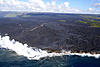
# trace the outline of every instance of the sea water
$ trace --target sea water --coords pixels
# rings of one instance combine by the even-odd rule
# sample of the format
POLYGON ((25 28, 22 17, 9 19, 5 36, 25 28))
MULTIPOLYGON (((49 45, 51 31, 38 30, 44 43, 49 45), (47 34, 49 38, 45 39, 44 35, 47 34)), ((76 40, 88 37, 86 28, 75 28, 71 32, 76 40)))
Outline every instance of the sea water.
POLYGON ((7 36, 3 37, 0 36, 0 67, 100 67, 100 62, 99 55, 92 55, 91 57, 91 54, 69 54, 71 55, 67 54, 51 53, 47 53, 47 52, 40 49, 33 49, 26 44, 23 44, 19 42, 14 40, 15 39, 11 40, 9 38, 11 37, 7 36))

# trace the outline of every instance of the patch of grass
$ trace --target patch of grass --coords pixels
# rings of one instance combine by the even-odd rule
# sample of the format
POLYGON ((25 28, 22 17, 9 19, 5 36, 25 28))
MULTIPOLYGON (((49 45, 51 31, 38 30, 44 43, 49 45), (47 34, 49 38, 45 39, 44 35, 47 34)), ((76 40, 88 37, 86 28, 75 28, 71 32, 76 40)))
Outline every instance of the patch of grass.
POLYGON ((87 22, 86 22, 78 20, 77 22, 82 23, 89 23, 87 22))
POLYGON ((100 22, 100 21, 96 21, 91 19, 84 19, 84 20, 92 22, 100 22))
POLYGON ((81 15, 82 17, 87 18, 98 19, 100 19, 100 17, 98 17, 86 16, 81 15))
POLYGON ((68 20, 71 21, 73 20, 68 20))
POLYGON ((16 14, 18 13, 10 13, 4 16, 5 17, 16 17, 20 15, 22 15, 22 13, 16 14))
POLYGON ((90 16, 80 15, 83 16, 81 17, 88 18, 83 20, 85 21, 78 20, 77 22, 82 23, 86 23, 92 26, 93 27, 100 27, 100 21, 93 20, 96 19, 100 19, 99 17, 94 17, 90 16), (89 18, 91 18, 91 19, 87 19, 89 18))
POLYGON ((90 25, 94 27, 100 27, 100 23, 87 23, 90 25))
POLYGON ((24 15, 21 17, 30 17, 30 15, 24 15))
POLYGON ((100 23, 94 23, 86 22, 78 20, 77 22, 82 23, 88 24, 92 26, 93 27, 100 27, 100 23))
POLYGON ((59 20, 59 22, 66 22, 66 20, 59 20))

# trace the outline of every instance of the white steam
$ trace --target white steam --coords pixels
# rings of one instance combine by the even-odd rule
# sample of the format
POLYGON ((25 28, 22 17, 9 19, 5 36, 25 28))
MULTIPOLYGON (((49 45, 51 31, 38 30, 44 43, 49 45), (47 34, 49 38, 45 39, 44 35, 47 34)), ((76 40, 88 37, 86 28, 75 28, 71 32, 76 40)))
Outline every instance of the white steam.
POLYGON ((81 53, 83 54, 77 53, 71 53, 69 50, 68 52, 64 50, 62 50, 62 53, 47 53, 47 52, 40 49, 36 49, 38 48, 34 49, 32 47, 28 47, 28 45, 27 44, 23 44, 19 42, 14 40, 15 39, 11 40, 10 41, 10 37, 8 36, 1 37, 1 34, 0 36, 0 47, 3 48, 9 49, 15 51, 18 55, 22 55, 26 57, 31 60, 35 60, 33 59, 37 60, 43 57, 48 57, 46 56, 51 57, 55 56, 68 55, 76 55, 84 57, 85 56, 99 58, 100 56, 100 54, 93 54, 93 55, 89 53, 81 53))
POLYGON ((14 40, 15 39, 11 40, 10 41, 10 37, 8 36, 1 37, 0 35, 0 47, 8 49, 15 51, 18 55, 22 55, 26 57, 31 60, 34 59, 38 60, 39 59, 43 57, 45 57, 49 56, 49 57, 61 55, 56 53, 50 53, 52 54, 45 52, 47 51, 44 51, 40 49, 32 49, 32 47, 28 47, 28 45, 27 44, 23 44, 19 42, 14 40))

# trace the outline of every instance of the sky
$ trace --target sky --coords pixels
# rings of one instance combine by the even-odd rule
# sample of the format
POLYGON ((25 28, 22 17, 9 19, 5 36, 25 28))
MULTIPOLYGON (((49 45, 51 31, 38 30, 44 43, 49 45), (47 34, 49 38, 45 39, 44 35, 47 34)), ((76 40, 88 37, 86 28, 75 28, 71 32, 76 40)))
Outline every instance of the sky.
POLYGON ((92 14, 100 14, 100 0, 0 0, 0 11, 14 11, 29 12, 47 12, 62 13, 77 13, 92 14))

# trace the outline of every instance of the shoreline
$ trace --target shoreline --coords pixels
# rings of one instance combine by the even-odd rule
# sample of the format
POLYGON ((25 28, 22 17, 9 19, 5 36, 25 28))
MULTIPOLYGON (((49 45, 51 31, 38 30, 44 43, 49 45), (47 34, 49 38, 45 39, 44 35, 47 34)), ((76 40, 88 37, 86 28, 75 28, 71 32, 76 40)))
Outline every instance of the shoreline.
POLYGON ((63 49, 59 50, 47 49, 41 49, 47 51, 49 53, 54 53, 52 52, 57 53, 63 53, 61 52, 65 53, 70 51, 70 53, 81 53, 79 54, 85 53, 96 54, 100 54, 100 51, 95 51, 97 50, 93 51, 88 51, 76 50, 69 50, 63 49))
POLYGON ((88 53, 83 52, 77 53, 74 52, 74 53, 71 51, 67 51, 63 50, 62 52, 64 52, 66 56, 67 55, 75 55, 83 57, 87 57, 85 56, 90 57, 100 58, 100 54, 94 54, 96 53, 92 54, 88 52, 88 53))
POLYGON ((79 53, 75 51, 67 50, 63 49, 58 51, 56 49, 55 51, 47 50, 40 49, 36 47, 29 47, 28 44, 23 44, 19 42, 14 40, 15 39, 11 40, 10 41, 10 37, 8 36, 1 37, 0 35, 0 47, 8 49, 15 51, 18 55, 22 55, 26 57, 31 60, 35 59, 33 60, 39 60, 40 58, 47 57, 52 57, 66 55, 70 55, 68 56, 73 55, 75 55, 83 57, 87 57, 85 56, 89 57, 93 57, 98 59, 99 57, 100 59, 100 53, 98 53, 98 54, 94 52, 95 53, 91 53, 89 52, 85 53, 84 51, 80 51, 79 53), (19 48, 20 46, 20 50, 19 48))
POLYGON ((100 53, 94 53, 96 52, 92 53, 88 52, 87 53, 85 52, 81 52, 77 53, 76 51, 72 52, 74 51, 69 51, 63 50, 59 51, 49 52, 47 50, 43 50, 49 53, 58 53, 64 55, 75 55, 83 57, 94 57, 98 59, 99 57, 100 59, 100 53))
POLYGON ((93 57, 97 59, 99 59, 100 58, 100 54, 97 54, 93 53, 95 54, 88 53, 82 52, 84 53, 74 53, 76 52, 72 53, 72 51, 70 51, 62 50, 60 54, 60 51, 59 53, 55 52, 50 53, 50 54, 54 53, 55 55, 53 56, 59 56, 63 55, 74 56, 87 57, 93 57))

